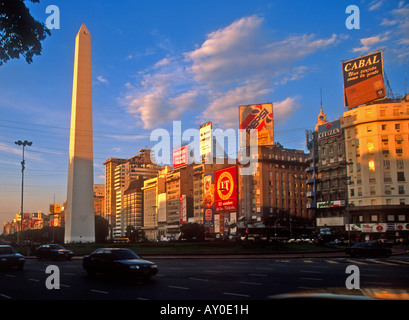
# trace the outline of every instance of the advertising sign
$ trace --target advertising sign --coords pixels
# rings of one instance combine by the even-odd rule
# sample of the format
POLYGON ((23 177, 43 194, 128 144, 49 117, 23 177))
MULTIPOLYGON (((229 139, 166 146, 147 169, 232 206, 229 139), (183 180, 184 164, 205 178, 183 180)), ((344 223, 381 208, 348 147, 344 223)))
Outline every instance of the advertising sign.
POLYGON ((214 175, 212 174, 208 174, 203 177, 203 184, 204 188, 203 193, 203 222, 204 226, 213 226, 214 224, 214 216, 215 206, 214 199, 215 201, 214 192, 215 188, 214 183, 214 175))
POLYGON ((212 122, 208 122, 200 126, 200 132, 199 130, 200 136, 200 155, 201 157, 209 155, 213 154, 212 153, 212 122))
POLYGON ((345 230, 349 230, 347 229, 350 228, 350 231, 358 231, 366 233, 379 233, 389 231, 405 231, 409 230, 409 224, 405 223, 360 223, 356 224, 346 224, 345 226, 345 230))
POLYGON ((324 208, 341 207, 345 206, 345 200, 333 200, 335 201, 318 202, 317 204, 317 208, 319 209, 324 208))
POLYGON ((273 107, 272 103, 264 103, 266 104, 247 105, 239 106, 239 115, 240 129, 246 130, 246 141, 247 146, 251 129, 256 129, 258 133, 258 145, 274 145, 274 137, 273 114, 273 107))
POLYGON ((340 120, 339 119, 334 121, 318 126, 318 140, 322 140, 328 138, 334 137, 340 135, 342 132, 340 120))
POLYGON ((187 145, 180 148, 173 150, 173 168, 188 164, 188 147, 187 145))
POLYGON ((382 98, 386 96, 386 91, 383 76, 382 50, 374 53, 351 60, 342 63, 343 73, 345 107, 352 108, 379 98, 382 98))
POLYGON ((235 165, 226 169, 215 171, 215 185, 216 189, 215 194, 215 213, 226 212, 237 211, 237 169, 235 165))
POLYGON ((186 195, 184 194, 182 195, 180 195, 180 224, 184 224, 187 223, 187 212, 186 195))

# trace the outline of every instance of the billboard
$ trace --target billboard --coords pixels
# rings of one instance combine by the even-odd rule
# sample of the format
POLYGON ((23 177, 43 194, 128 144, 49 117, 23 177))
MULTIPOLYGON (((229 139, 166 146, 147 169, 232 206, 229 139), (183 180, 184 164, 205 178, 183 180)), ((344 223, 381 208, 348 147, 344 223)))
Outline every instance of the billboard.
POLYGON ((343 72, 344 92, 345 107, 352 108, 379 98, 382 98, 386 96, 386 91, 383 76, 382 50, 374 53, 351 60, 346 61, 342 63, 343 72))
POLYGON ((342 134, 341 124, 339 119, 334 121, 318 126, 318 140, 322 140, 328 138, 334 137, 342 134))
POLYGON ((188 147, 187 145, 180 148, 173 150, 173 168, 188 164, 188 147))
POLYGON ((215 213, 226 212, 237 211, 237 170, 236 165, 225 169, 216 171, 215 174, 215 213))
POLYGON ((184 194, 182 195, 181 193, 179 200, 180 198, 180 224, 186 224, 187 222, 187 210, 186 195, 184 194))
POLYGON ((204 187, 203 194, 203 222, 204 226, 213 226, 214 224, 214 220, 215 202, 214 204, 215 197, 214 192, 215 188, 214 183, 214 175, 212 174, 208 174, 203 177, 203 189, 204 187))
MULTIPOLYGON (((248 143, 251 128, 252 129, 256 129, 258 136, 258 145, 274 145, 274 137, 273 114, 273 107, 272 103, 264 103, 266 104, 245 105, 239 106, 239 117, 240 129, 246 130, 246 145, 250 145, 248 143)), ((241 147, 245 147, 242 144, 241 147)))
POLYGON ((200 136, 200 156, 202 157, 213 154, 212 153, 212 122, 208 122, 200 126, 200 132, 199 130, 200 136))

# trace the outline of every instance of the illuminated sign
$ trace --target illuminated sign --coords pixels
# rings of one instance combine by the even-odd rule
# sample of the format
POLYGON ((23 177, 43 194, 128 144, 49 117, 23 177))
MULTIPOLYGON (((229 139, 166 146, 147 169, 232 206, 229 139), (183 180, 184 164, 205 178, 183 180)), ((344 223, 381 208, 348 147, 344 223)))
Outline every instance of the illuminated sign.
POLYGON ((224 212, 237 211, 237 168, 234 166, 226 169, 215 171, 215 185, 216 189, 215 196, 215 209, 216 213, 220 212, 224 212))
POLYGON ((173 168, 188 164, 188 146, 184 146, 173 151, 173 168))
POLYGON ((186 195, 184 194, 182 195, 180 195, 180 224, 184 224, 187 223, 187 212, 186 195))
POLYGON ((317 208, 319 209, 324 208, 341 207, 345 206, 345 200, 336 200, 334 201, 318 202, 317 204, 317 208))
POLYGON ((386 93, 383 76, 382 51, 380 51, 359 58, 343 62, 342 65, 343 70, 344 92, 345 107, 352 108, 379 98, 385 97, 386 93))
POLYGON ((211 122, 207 122, 207 123, 200 126, 200 132, 199 130, 200 136, 200 156, 204 156, 211 155, 212 153, 212 124, 211 122))
POLYGON ((267 104, 262 104, 239 106, 239 113, 240 129, 246 130, 246 145, 248 145, 247 141, 248 141, 251 129, 257 130, 258 138, 258 145, 270 145, 274 144, 274 138, 273 115, 273 107, 272 103, 265 103, 267 104))
POLYGON ((214 199, 215 201, 214 194, 214 175, 212 174, 208 174, 203 177, 203 189, 204 187, 203 194, 203 224, 206 226, 213 226, 214 224, 214 216, 215 206, 214 199))

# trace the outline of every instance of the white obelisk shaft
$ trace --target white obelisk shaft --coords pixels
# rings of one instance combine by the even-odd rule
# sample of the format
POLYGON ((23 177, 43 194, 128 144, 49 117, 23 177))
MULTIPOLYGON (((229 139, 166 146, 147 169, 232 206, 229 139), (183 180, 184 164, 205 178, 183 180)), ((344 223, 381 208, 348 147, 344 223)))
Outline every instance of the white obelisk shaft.
POLYGON ((91 66, 91 35, 86 27, 83 23, 76 37, 72 100, 69 157, 68 179, 67 194, 67 203, 65 223, 65 243, 80 242, 95 242, 95 227, 94 206, 93 183, 94 178, 93 169, 93 138, 92 115, 92 89, 91 66))

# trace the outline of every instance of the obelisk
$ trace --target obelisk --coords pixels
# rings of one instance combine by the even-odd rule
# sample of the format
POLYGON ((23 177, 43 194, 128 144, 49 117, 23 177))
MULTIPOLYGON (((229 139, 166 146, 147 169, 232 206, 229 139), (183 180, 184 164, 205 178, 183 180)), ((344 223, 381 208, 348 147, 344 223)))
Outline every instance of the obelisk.
POLYGON ((84 243, 95 242, 95 225, 94 208, 93 185, 94 180, 93 167, 93 137, 92 114, 92 89, 91 66, 91 36, 84 23, 76 36, 72 99, 70 139, 66 213, 65 224, 65 243, 81 242, 84 243))

